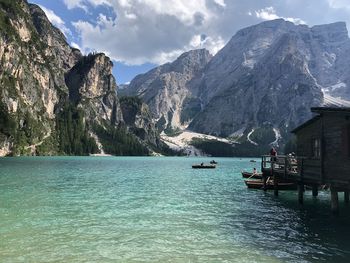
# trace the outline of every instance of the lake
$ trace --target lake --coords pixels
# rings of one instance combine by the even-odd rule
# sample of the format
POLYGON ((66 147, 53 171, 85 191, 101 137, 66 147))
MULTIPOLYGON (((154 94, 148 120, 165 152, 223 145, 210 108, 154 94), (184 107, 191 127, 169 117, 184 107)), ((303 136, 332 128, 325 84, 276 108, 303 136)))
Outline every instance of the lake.
POLYGON ((273 193, 247 189, 239 171, 244 169, 251 170, 255 166, 260 170, 259 158, 255 164, 244 158, 215 158, 219 163, 217 169, 201 170, 191 169, 191 164, 211 161, 207 158, 164 157, 22 157, 20 158, 0 158, 0 262, 321 262, 350 262, 350 206, 345 205, 340 194, 340 216, 331 215, 329 191, 320 192, 318 198, 313 198, 310 191, 306 192, 303 206, 298 205, 297 192, 280 192, 278 197, 274 197, 273 193))

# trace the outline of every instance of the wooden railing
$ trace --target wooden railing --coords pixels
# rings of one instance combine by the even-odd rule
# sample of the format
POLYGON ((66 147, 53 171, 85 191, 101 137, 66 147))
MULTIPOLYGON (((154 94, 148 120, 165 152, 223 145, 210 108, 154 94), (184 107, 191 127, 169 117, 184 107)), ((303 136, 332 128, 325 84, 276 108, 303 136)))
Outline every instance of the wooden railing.
POLYGON ((321 180, 321 163, 319 159, 315 159, 303 157, 299 157, 286 155, 273 156, 267 155, 263 155, 261 165, 261 171, 268 174, 272 175, 276 173, 280 176, 291 179, 299 179, 297 180, 308 179, 321 180))

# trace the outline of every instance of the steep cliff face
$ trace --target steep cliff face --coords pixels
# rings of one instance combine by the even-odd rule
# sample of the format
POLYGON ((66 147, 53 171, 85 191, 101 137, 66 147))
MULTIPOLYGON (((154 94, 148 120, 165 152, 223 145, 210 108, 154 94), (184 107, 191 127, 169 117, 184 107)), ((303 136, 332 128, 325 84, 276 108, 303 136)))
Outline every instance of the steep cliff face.
POLYGON ((187 52, 183 54, 176 60, 172 63, 169 63, 156 68, 145 74, 137 76, 130 84, 127 90, 129 94, 139 96, 148 104, 153 115, 157 121, 157 125, 160 130, 174 130, 178 128, 186 126, 193 116, 195 112, 189 112, 192 106, 198 104, 188 88, 189 82, 202 71, 211 58, 210 53, 204 49, 187 52))
MULTIPOLYGON (((148 154, 147 144, 130 132, 125 124, 120 105, 116 92, 116 83, 112 73, 112 62, 103 54, 91 54, 85 57, 76 49, 70 47, 67 43, 64 35, 50 23, 45 14, 38 6, 30 4, 23 0, 17 1, 5 1, 0 1, 0 92, 1 96, 0 105, 0 155, 41 154, 82 154, 97 153, 107 147, 106 153, 121 154, 133 154, 127 147, 128 142, 132 142, 134 150, 141 154, 148 154), (110 147, 111 141, 117 141, 118 145, 110 147)), ((152 119, 144 117, 144 122, 152 124, 152 119)))
MULTIPOLYGON (((224 65, 223 59, 229 55, 232 46, 228 45, 229 49, 224 49, 208 66, 208 74, 200 81, 201 91, 199 95, 204 106, 202 112, 198 114, 189 127, 196 131, 223 136, 234 136, 238 133, 248 134, 252 130, 262 126, 268 122, 282 133, 286 134, 290 128, 304 121, 310 117, 309 107, 319 105, 323 102, 323 95, 321 89, 310 72, 307 62, 298 45, 298 38, 290 32, 279 36, 272 45, 267 43, 259 44, 260 48, 256 56, 245 57, 243 52, 241 58, 234 58, 238 61, 235 69, 220 66, 220 60, 224 65), (214 83, 213 79, 223 79, 214 83)), ((247 53, 251 53, 248 45, 247 53)))
POLYGON ((32 17, 33 13, 39 17, 44 14, 38 14, 35 6, 30 6, 24 1, 1 1, 0 6, 0 19, 1 23, 0 46, 1 67, 0 78, 1 100, 3 111, 2 117, 3 121, 0 132, 1 132, 5 142, 2 155, 12 153, 19 154, 30 153, 35 146, 51 136, 54 129, 55 117, 55 106, 58 102, 59 98, 58 89, 65 89, 64 75, 54 54, 49 53, 50 47, 45 41, 40 41, 40 36, 33 22, 32 17), (59 72, 55 76, 53 72, 59 72))
POLYGON ((103 54, 87 55, 89 56, 84 57, 66 73, 66 83, 69 89, 69 99, 79 107, 84 108, 86 117, 89 121, 93 121, 100 124, 104 121, 111 125, 117 125, 121 123, 123 119, 118 99, 116 93, 117 86, 114 78, 112 74, 112 67, 113 65, 109 58, 103 54))
POLYGON ((161 142, 154 122, 150 122, 149 120, 152 120, 153 117, 149 109, 148 105, 141 101, 141 99, 137 97, 121 97, 120 100, 121 110, 126 124, 131 131, 142 140, 147 142, 152 145, 161 149, 166 146, 161 142))

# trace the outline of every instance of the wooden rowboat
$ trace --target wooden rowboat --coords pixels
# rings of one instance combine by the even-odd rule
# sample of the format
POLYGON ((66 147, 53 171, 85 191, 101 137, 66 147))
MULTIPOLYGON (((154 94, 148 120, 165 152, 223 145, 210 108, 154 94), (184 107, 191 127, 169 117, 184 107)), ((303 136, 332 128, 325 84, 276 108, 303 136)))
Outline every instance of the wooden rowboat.
POLYGON ((216 165, 209 165, 199 164, 195 164, 197 165, 192 165, 192 168, 195 169, 212 169, 216 168, 216 165))
POLYGON ((242 171, 241 174, 242 172, 242 176, 243 178, 258 179, 262 179, 262 173, 255 173, 254 176, 252 172, 250 172, 242 171))
MULTIPOLYGON (((297 190, 297 185, 296 183, 284 182, 279 182, 278 185, 278 190, 297 190)), ((246 184, 248 188, 257 189, 263 189, 264 185, 263 186, 263 181, 251 180, 245 180, 245 184, 246 184)), ((274 189, 274 185, 273 180, 269 180, 266 185, 266 189, 268 190, 272 190, 274 189)))

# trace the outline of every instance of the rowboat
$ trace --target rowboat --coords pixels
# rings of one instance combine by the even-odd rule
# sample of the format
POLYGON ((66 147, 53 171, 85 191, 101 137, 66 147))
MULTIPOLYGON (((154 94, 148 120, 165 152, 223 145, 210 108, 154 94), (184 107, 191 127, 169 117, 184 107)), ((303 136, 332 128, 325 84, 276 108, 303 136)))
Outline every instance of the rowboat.
POLYGON ((241 174, 242 172, 242 176, 243 178, 258 179, 262 179, 262 173, 256 173, 254 174, 251 172, 242 171, 241 174))
MULTIPOLYGON (((245 180, 245 184, 246 184, 248 188, 257 189, 262 189, 264 188, 264 184, 263 181, 251 180, 245 180)), ((296 183, 286 182, 279 182, 278 185, 278 190, 297 190, 297 185, 296 183)), ((274 189, 274 185, 273 180, 268 180, 266 186, 266 190, 272 190, 274 189)))
POLYGON ((197 165, 192 165, 192 168, 195 169, 212 169, 216 168, 216 165, 212 164, 208 165, 200 164, 195 164, 197 165))

